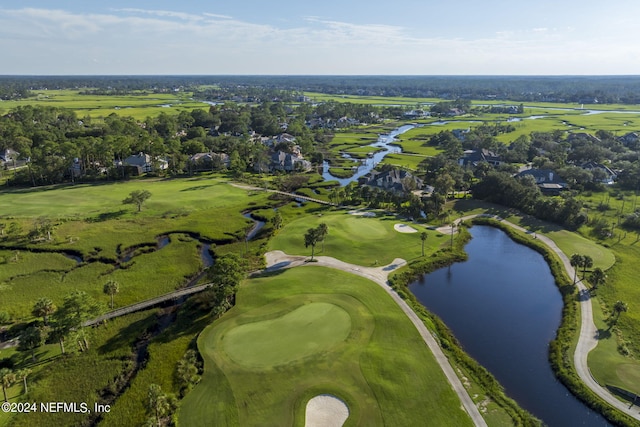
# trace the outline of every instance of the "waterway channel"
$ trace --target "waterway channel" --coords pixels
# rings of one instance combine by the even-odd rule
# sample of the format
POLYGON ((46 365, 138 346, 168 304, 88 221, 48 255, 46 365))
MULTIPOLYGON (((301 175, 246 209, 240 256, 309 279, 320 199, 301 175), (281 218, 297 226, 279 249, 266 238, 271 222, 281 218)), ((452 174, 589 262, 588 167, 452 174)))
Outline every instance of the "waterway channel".
MULTIPOLYGON (((354 164, 355 174, 348 178, 340 178, 336 177, 329 172, 329 161, 323 161, 323 171, 322 175, 325 181, 338 181, 341 187, 347 185, 351 182, 356 182, 361 177, 369 173, 388 153, 399 153, 403 151, 399 145, 394 145, 395 137, 417 126, 416 124, 407 124, 393 130, 387 134, 380 134, 377 141, 369 145, 375 151, 372 157, 362 161, 353 158, 354 164)), ((346 158, 352 158, 347 153, 342 156, 346 158)))
POLYGON ((514 242, 501 230, 486 226, 473 226, 470 231, 473 238, 465 248, 469 260, 436 271, 424 276, 409 287, 421 303, 445 322, 468 353, 495 376, 504 387, 508 395, 549 426, 609 426, 608 422, 577 399, 555 378, 548 361, 548 347, 555 334, 561 320, 562 300, 548 265, 541 255, 529 248, 514 242))

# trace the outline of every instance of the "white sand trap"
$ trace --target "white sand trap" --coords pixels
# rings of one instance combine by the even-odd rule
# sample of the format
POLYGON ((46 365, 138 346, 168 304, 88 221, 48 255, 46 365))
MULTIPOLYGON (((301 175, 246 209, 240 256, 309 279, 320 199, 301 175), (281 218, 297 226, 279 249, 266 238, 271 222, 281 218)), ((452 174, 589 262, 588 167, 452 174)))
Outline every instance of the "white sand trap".
POLYGON ((408 225, 404 224, 395 224, 394 227, 395 230, 402 233, 414 233, 418 232, 418 230, 408 225))
POLYGON ((325 394, 316 396, 309 400, 306 406, 305 423, 305 427, 341 427, 347 419, 349 415, 349 410, 347 406, 343 401, 332 395, 325 394))
POLYGON ((358 211, 349 211, 348 213, 352 215, 368 217, 376 217, 376 215, 374 212, 358 211))

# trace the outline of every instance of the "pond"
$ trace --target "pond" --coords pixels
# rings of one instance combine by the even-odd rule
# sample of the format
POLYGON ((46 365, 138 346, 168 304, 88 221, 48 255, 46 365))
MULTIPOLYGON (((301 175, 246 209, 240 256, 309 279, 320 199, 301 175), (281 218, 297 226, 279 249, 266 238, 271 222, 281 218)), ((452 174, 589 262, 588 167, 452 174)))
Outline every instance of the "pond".
POLYGON ((507 394, 523 407, 550 426, 608 426, 607 421, 574 397, 554 375, 548 361, 548 348, 555 335, 561 319, 562 299, 546 261, 540 254, 525 246, 515 243, 501 230, 486 226, 473 226, 470 231, 473 238, 465 248, 469 260, 436 271, 411 284, 410 289, 422 304, 444 321, 468 353, 495 376, 504 387, 507 394))

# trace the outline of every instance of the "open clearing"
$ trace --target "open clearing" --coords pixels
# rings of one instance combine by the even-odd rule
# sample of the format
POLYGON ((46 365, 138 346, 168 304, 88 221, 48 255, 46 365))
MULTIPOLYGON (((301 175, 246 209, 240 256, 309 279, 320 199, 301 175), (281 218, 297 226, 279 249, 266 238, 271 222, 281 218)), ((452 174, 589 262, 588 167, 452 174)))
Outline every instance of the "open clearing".
POLYGON ((238 291, 236 306, 202 332, 198 340, 198 346, 205 362, 204 378, 184 400, 179 416, 180 423, 188 426, 221 425, 263 426, 303 425, 307 402, 316 395, 329 394, 345 402, 351 414, 344 425, 410 425, 419 419, 428 419, 435 425, 470 425, 470 421, 433 357, 406 316, 376 283, 344 272, 316 266, 305 266, 250 279, 238 291), (276 348, 260 348, 266 359, 249 354, 259 349, 248 339, 258 330, 263 330, 262 342, 272 342, 274 347, 284 346, 281 335, 289 335, 280 329, 294 330, 300 340, 292 346, 291 355, 276 348), (336 337, 328 337, 327 329, 334 330, 336 337), (308 327, 309 321, 316 324, 311 333, 308 327))

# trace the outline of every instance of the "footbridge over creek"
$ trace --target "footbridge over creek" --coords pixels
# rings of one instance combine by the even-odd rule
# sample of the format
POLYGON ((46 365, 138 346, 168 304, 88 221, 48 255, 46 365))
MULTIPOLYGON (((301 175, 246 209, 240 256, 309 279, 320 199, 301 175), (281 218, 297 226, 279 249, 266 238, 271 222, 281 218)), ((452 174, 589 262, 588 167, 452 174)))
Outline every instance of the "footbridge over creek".
POLYGON ((274 193, 289 197, 295 199, 303 200, 331 206, 339 206, 335 203, 302 195, 294 193, 286 192, 278 190, 271 189, 258 187, 249 185, 234 183, 230 183, 230 185, 247 190, 258 191, 262 191, 274 193))
POLYGON ((293 193, 289 193, 276 190, 266 190, 266 191, 283 195, 293 198, 297 200, 297 199, 314 202, 317 203, 332 206, 339 206, 335 203, 334 203, 327 201, 318 199, 293 193))
POLYGON ((207 283, 201 285, 185 288, 169 293, 143 301, 111 311, 84 323, 83 326, 90 326, 98 324, 107 320, 135 312, 159 305, 168 301, 175 300, 200 292, 212 285, 212 283, 207 283))

